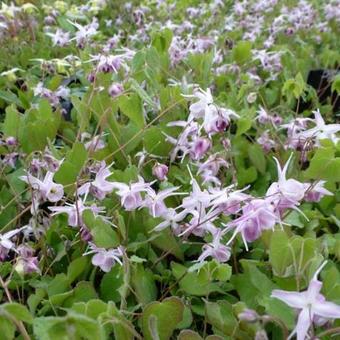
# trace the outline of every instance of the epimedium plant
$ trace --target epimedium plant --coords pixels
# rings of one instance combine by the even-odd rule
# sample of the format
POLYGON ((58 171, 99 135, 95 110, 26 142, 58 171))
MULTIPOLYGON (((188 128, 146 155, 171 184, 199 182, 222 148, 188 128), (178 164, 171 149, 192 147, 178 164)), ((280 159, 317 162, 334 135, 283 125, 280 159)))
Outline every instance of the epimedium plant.
POLYGON ((243 339, 330 339, 340 333, 339 210, 340 155, 337 116, 339 112, 338 38, 339 1, 248 1, 236 2, 210 1, 92 1, 2 3, 0 13, 0 39, 2 43, 0 67, 1 152, 0 167, 0 328, 4 339, 243 339), (320 79, 311 79, 311 74, 320 74, 320 79))

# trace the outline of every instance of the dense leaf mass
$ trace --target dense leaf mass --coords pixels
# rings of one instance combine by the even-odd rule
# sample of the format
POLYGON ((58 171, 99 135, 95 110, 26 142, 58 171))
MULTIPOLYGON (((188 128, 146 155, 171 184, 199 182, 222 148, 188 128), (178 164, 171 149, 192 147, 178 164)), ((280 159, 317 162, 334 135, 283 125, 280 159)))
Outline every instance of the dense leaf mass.
POLYGON ((66 1, 15 0, 1 1, 0 22, 0 339, 54 340, 67 339, 167 340, 270 339, 334 339, 340 337, 340 125, 338 119, 340 112, 339 36, 340 0, 244 0, 240 1, 158 0, 72 0, 66 1))

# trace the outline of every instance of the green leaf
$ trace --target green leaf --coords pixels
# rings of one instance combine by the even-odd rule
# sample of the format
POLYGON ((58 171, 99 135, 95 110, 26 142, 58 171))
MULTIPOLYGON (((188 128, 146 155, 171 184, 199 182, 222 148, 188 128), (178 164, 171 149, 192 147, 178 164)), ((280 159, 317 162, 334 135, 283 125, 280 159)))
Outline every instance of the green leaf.
POLYGON ((252 54, 251 53, 252 43, 249 41, 239 41, 233 49, 232 52, 233 59, 239 64, 243 64, 251 59, 252 54))
POLYGON ((83 214, 84 224, 90 229, 92 237, 94 242, 98 247, 107 248, 116 248, 119 244, 119 240, 118 236, 116 232, 111 225, 107 224, 100 216, 97 217, 96 218, 91 210, 85 210, 83 214))
POLYGON ((201 268, 199 272, 188 272, 188 268, 172 261, 171 266, 172 272, 176 279, 179 280, 179 286, 187 295, 205 296, 209 295, 212 291, 218 291, 223 292, 220 288, 218 284, 214 282, 209 272, 209 263, 206 263, 204 268, 201 268))
POLYGON ((10 136, 17 137, 20 125, 20 114, 16 109, 14 105, 13 105, 6 107, 6 113, 5 120, 3 126, 3 132, 6 136, 10 136))
POLYGON ((178 338, 178 340, 203 340, 203 338, 197 333, 191 330, 182 330, 179 335, 178 338))
POLYGON ((15 332, 16 328, 14 324, 9 320, 4 317, 0 316, 0 322, 1 338, 4 340, 11 340, 15 338, 15 332))
POLYGON ((166 28, 161 31, 157 31, 157 33, 153 36, 152 41, 152 46, 153 46, 160 52, 167 52, 170 46, 172 39, 173 35, 172 31, 168 28, 166 28))
POLYGON ((55 276, 52 281, 48 284, 47 288, 47 292, 49 296, 50 297, 57 294, 64 293, 70 290, 70 285, 68 277, 63 273, 60 273, 55 276))
POLYGON ((23 321, 28 323, 32 323, 33 319, 32 314, 28 311, 27 307, 15 302, 10 302, 12 303, 6 303, 0 306, 0 310, 1 309, 8 313, 12 316, 17 320, 23 321))
POLYGON ((264 155, 264 153, 261 147, 257 144, 251 144, 249 147, 248 151, 248 155, 252 163, 261 174, 265 174, 266 168, 266 159, 264 155))
POLYGON ((138 83, 135 79, 130 79, 131 87, 139 96, 142 100, 155 109, 157 109, 157 105, 156 105, 148 94, 138 83))
POLYGON ((284 277, 286 272, 287 267, 292 264, 292 256, 291 252, 289 248, 289 239, 285 232, 280 230, 275 230, 272 234, 270 242, 269 257, 273 270, 275 275, 282 277, 284 277))
POLYGON ((124 284, 123 276, 124 278, 123 269, 121 265, 117 264, 112 267, 112 268, 110 272, 104 274, 100 284, 100 298, 104 300, 105 301, 109 301, 120 302, 121 296, 119 292, 119 288, 124 284))
POLYGON ((22 106, 22 104, 18 97, 13 93, 9 91, 6 91, 0 90, 0 98, 9 103, 14 104, 18 106, 22 106))
POLYGON ((79 142, 73 144, 72 150, 69 151, 64 162, 61 165, 58 171, 55 173, 54 180, 59 183, 65 185, 75 183, 80 172, 87 159, 88 154, 83 144, 79 142))
POLYGON ((229 302, 225 301, 220 301, 216 302, 206 302, 205 307, 207 319, 207 322, 217 329, 225 335, 231 335, 235 332, 235 327, 237 327, 237 320, 234 315, 232 306, 229 302))
POLYGON ((67 276, 70 283, 71 283, 77 279, 84 271, 88 265, 88 261, 89 262, 87 257, 81 256, 72 261, 69 265, 67 271, 67 276))
POLYGON ((317 149, 312 159, 311 160, 309 168, 305 172, 306 178, 318 179, 322 179, 331 182, 340 182, 340 157, 335 157, 335 152, 334 148, 330 147, 322 147, 317 149))
POLYGON ((132 94, 128 95, 123 95, 118 98, 118 101, 119 107, 124 115, 125 115, 132 121, 140 128, 144 127, 145 123, 142 106, 142 102, 138 94, 132 94))
POLYGON ((252 120, 249 118, 240 118, 237 122, 237 134, 235 135, 239 136, 243 134, 249 130, 251 128, 252 124, 252 120))
POLYGON ((170 338, 178 323, 182 321, 184 309, 184 305, 181 299, 175 297, 171 297, 166 299, 161 302, 153 302, 147 305, 143 311, 142 320, 142 327, 143 331, 144 339, 149 340, 154 340, 150 331, 150 323, 155 326, 154 330, 156 331, 158 336, 160 340, 166 340, 170 338))
POLYGON ((24 151, 25 152, 29 153, 33 151, 42 150, 45 148, 49 141, 53 141, 56 136, 61 120, 61 116, 59 112, 52 112, 51 106, 47 100, 43 99, 39 103, 38 108, 31 109, 26 111, 24 115, 21 116, 21 120, 19 129, 18 134, 19 141, 24 151))
POLYGON ((252 183, 257 179, 257 172, 255 167, 253 166, 252 166, 248 168, 239 168, 237 172, 237 180, 239 187, 243 187, 247 184, 252 183))
POLYGON ((157 299, 157 288, 154 280, 152 271, 148 269, 144 269, 143 264, 136 264, 132 266, 131 280, 138 302, 144 305, 157 299))
POLYGON ((155 126, 153 126, 145 130, 143 140, 144 146, 146 151, 152 154, 160 156, 167 156, 171 150, 172 149, 172 145, 165 141, 165 137, 163 133, 162 132, 162 128, 155 126))
POLYGON ((267 313, 282 320, 284 323, 289 329, 293 329, 295 325, 295 319, 296 319, 294 310, 283 302, 277 299, 271 298, 265 303, 266 311, 267 313))

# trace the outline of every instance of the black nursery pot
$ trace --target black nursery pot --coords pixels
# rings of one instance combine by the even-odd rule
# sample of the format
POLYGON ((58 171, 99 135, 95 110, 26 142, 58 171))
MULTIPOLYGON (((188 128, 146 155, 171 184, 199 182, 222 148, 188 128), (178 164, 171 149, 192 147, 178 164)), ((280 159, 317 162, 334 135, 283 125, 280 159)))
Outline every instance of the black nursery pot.
MULTIPOLYGON (((307 79, 307 84, 311 86, 316 90, 320 104, 325 104, 329 101, 333 108, 333 113, 335 114, 340 112, 340 99, 336 92, 331 92, 332 80, 339 71, 337 70, 318 69, 314 70, 310 70, 307 79)), ((300 97, 299 105, 296 110, 300 113, 311 108, 311 101, 305 101, 300 97)))

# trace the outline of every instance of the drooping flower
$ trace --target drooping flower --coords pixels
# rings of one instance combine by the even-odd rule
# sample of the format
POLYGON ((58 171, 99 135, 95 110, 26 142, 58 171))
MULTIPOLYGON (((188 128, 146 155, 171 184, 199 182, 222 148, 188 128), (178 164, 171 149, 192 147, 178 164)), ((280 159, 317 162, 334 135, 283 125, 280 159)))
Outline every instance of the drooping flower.
POLYGON ((235 214, 239 212, 241 208, 241 203, 245 203, 251 196, 242 192, 248 189, 248 187, 246 187, 241 190, 233 190, 235 186, 231 184, 231 186, 221 189, 211 189, 210 191, 212 195, 211 206, 214 208, 218 208, 223 214, 228 215, 235 214))
POLYGON ((124 251, 122 247, 120 246, 116 248, 110 249, 100 248, 95 245, 96 244, 90 243, 89 242, 90 250, 84 253, 83 256, 89 255, 90 254, 94 254, 91 261, 94 266, 100 267, 101 270, 105 272, 109 272, 115 263, 119 263, 121 266, 122 264, 121 258, 123 257, 124 251))
POLYGON ((248 249, 247 242, 251 242, 255 240, 261 236, 263 230, 274 229, 275 223, 281 223, 278 216, 275 213, 274 206, 264 199, 254 199, 247 203, 242 209, 242 215, 238 218, 228 223, 225 232, 231 229, 235 229, 233 235, 228 241, 227 245, 231 243, 234 239, 238 233, 241 234, 242 239, 247 251, 248 249))
POLYGON ((212 222, 218 218, 219 212, 215 210, 211 210, 207 212, 205 208, 202 207, 199 211, 193 209, 187 212, 192 215, 191 220, 187 223, 183 224, 184 231, 183 231, 176 236, 188 236, 191 234, 202 237, 208 232, 212 234, 216 232, 216 228, 212 222))
POLYGON ((129 184, 117 182, 113 182, 115 189, 119 189, 115 192, 121 199, 121 204, 127 211, 131 211, 137 209, 142 206, 143 202, 142 198, 141 193, 147 191, 150 187, 150 183, 145 183, 143 178, 139 176, 139 181, 135 183, 129 184))
POLYGON ((166 174, 167 176, 168 170, 168 166, 164 164, 158 163, 158 162, 153 166, 152 171, 153 176, 155 176, 158 180, 163 181, 167 179, 166 174))
POLYGON ((73 41, 71 40, 76 40, 77 46, 80 48, 84 48, 85 44, 89 41, 89 39, 98 33, 97 28, 98 30, 99 24, 97 18, 94 18, 92 22, 90 24, 83 26, 77 23, 76 23, 69 21, 70 23, 76 27, 78 31, 76 32, 75 37, 70 40, 73 41))
POLYGON ((210 140, 208 138, 202 137, 197 137, 199 138, 195 138, 193 142, 191 143, 191 147, 189 151, 190 155, 190 157, 194 160, 200 160, 207 152, 211 148, 212 144, 210 140))
POLYGON ((22 272, 25 274, 30 274, 34 272, 39 273, 40 273, 40 270, 38 264, 38 257, 34 256, 34 250, 30 247, 26 245, 20 245, 17 249, 19 255, 15 268, 18 273, 22 272))
POLYGON ((257 139, 258 145, 259 143, 264 151, 264 152, 268 153, 269 152, 276 147, 277 143, 272 139, 270 138, 268 129, 261 134, 261 136, 257 139))
POLYGON ((180 227, 180 222, 188 215, 189 211, 187 210, 182 210, 181 212, 177 213, 175 209, 171 208, 168 208, 165 213, 162 217, 165 220, 159 224, 152 230, 157 231, 161 231, 165 229, 170 226, 174 233, 179 233, 180 227))
POLYGON ((86 139, 90 139, 90 140, 84 143, 85 148, 90 151, 97 151, 102 149, 105 148, 106 145, 104 139, 103 140, 104 134, 100 134, 93 137, 89 134, 89 133, 85 132, 81 134, 81 139, 83 143, 86 139))
POLYGON ((53 182, 54 173, 48 170, 43 180, 41 180, 27 172, 26 176, 20 176, 19 178, 31 186, 33 190, 32 205, 31 212, 34 213, 40 204, 40 203, 48 201, 53 203, 57 202, 62 199, 64 194, 63 185, 59 184, 53 182))
POLYGON ((121 94, 124 90, 124 88, 122 84, 118 83, 114 83, 112 84, 111 84, 108 90, 109 95, 112 97, 116 97, 121 94))
MULTIPOLYGON (((68 215, 68 222, 69 226, 74 227, 80 226, 81 227, 84 225, 82 216, 85 210, 91 210, 96 217, 99 213, 103 213, 105 211, 102 207, 98 207, 94 204, 90 205, 91 206, 86 206, 81 198, 77 198, 79 199, 74 203, 72 204, 66 203, 66 205, 64 206, 52 206, 48 207, 50 211, 52 211, 51 217, 52 216, 64 213, 68 215)), ((105 220, 105 217, 101 217, 104 218, 105 220)))
POLYGON ((221 239, 223 235, 221 229, 218 229, 213 235, 213 240, 209 243, 204 245, 202 254, 199 257, 197 261, 199 262, 203 262, 207 257, 211 257, 217 260, 217 261, 221 263, 226 262, 229 260, 231 253, 230 247, 227 246, 221 243, 221 239))
POLYGON ((215 107, 210 105, 213 104, 213 99, 210 88, 206 88, 208 89, 205 91, 201 89, 195 90, 193 94, 194 95, 182 95, 188 98, 194 98, 199 100, 192 104, 191 104, 189 108, 190 112, 189 121, 193 118, 204 118, 205 115, 209 113, 209 112, 212 108, 215 109, 215 107))
POLYGON ((198 165, 198 170, 197 174, 200 174, 203 180, 203 184, 208 183, 213 183, 217 185, 220 185, 221 183, 217 176, 220 169, 222 167, 228 168, 228 163, 221 157, 220 157, 216 154, 209 156, 209 157, 205 162, 198 165))
POLYGON ((174 149, 172 151, 170 155, 170 162, 174 161, 178 154, 181 153, 180 157, 183 162, 185 157, 190 151, 192 147, 192 140, 198 137, 199 126, 197 122, 191 121, 188 122, 184 121, 176 121, 167 124, 167 126, 171 126, 173 127, 177 126, 185 128, 179 135, 177 139, 164 133, 163 133, 166 137, 167 141, 174 145, 174 149))
POLYGON ((164 200, 168 197, 176 195, 184 194, 185 193, 174 192, 180 187, 171 187, 173 188, 168 188, 160 191, 157 193, 151 188, 147 188, 146 191, 146 196, 144 202, 142 203, 142 207, 147 207, 149 210, 150 214, 154 217, 159 217, 165 215, 168 208, 166 206, 164 202, 164 200))
POLYGON ((109 170, 110 166, 106 166, 106 162, 102 160, 99 171, 97 173, 94 181, 83 184, 78 190, 79 195, 86 195, 90 192, 93 195, 100 200, 103 200, 107 194, 111 193, 118 185, 113 182, 108 181, 107 178, 112 175, 111 171, 109 170))
POLYGON ((69 32, 65 32, 62 30, 58 28, 55 33, 49 33, 51 32, 45 33, 50 37, 51 37, 53 44, 53 46, 58 46, 62 47, 68 45, 70 42, 70 36, 69 32))
POLYGON ((289 306, 298 310, 299 310, 298 320, 296 326, 290 335, 289 339, 296 335, 298 340, 305 340, 307 337, 308 331, 312 324, 315 323, 317 318, 334 319, 340 318, 340 306, 332 302, 326 301, 325 297, 320 292, 322 287, 322 283, 317 277, 328 261, 325 261, 315 273, 306 291, 300 292, 296 292, 280 290, 273 290, 272 295, 271 296, 284 302, 289 306))
POLYGON ((12 250, 16 251, 16 249, 15 245, 11 240, 12 236, 13 237, 23 230, 26 227, 22 227, 22 228, 15 229, 0 235, 0 261, 4 261, 6 258, 10 250, 12 250))
POLYGON ((199 211, 201 208, 205 208, 208 207, 211 201, 212 197, 212 195, 206 190, 205 189, 202 191, 199 185, 196 180, 192 177, 191 182, 192 187, 192 191, 189 196, 185 197, 180 207, 182 207, 189 210, 195 210, 199 211))
POLYGON ((301 132, 299 133, 299 137, 302 138, 306 139, 311 138, 315 139, 317 145, 320 145, 320 141, 323 139, 328 139, 332 141, 336 144, 339 139, 336 135, 336 133, 340 131, 340 124, 326 124, 318 108, 316 111, 313 111, 314 115, 314 121, 316 125, 315 127, 301 132))
POLYGON ((279 211, 283 211, 284 209, 291 208, 296 209, 296 207, 300 202, 303 198, 305 194, 305 188, 304 184, 294 179, 286 179, 287 170, 293 154, 291 154, 288 160, 282 169, 280 164, 278 160, 274 158, 276 162, 277 166, 278 176, 278 181, 271 184, 267 191, 266 195, 271 202, 274 202, 279 211))
POLYGON ((305 189, 306 189, 305 193, 304 200, 308 202, 318 202, 325 196, 331 196, 334 194, 328 190, 324 188, 325 181, 320 180, 315 184, 311 186, 309 183, 305 183, 305 189))

